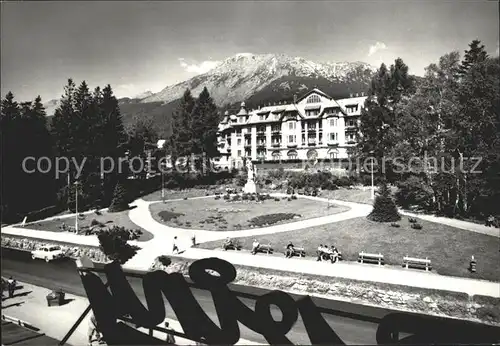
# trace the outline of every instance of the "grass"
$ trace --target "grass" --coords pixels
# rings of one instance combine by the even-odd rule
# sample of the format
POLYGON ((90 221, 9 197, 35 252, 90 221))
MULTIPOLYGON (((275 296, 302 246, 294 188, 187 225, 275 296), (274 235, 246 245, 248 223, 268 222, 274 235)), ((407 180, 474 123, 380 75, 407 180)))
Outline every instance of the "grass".
POLYGON ((272 214, 288 213, 292 211, 296 211, 301 214, 301 219, 294 219, 284 220, 278 223, 284 223, 311 218, 339 213, 348 210, 348 207, 336 206, 332 206, 328 209, 326 203, 300 198, 296 200, 287 201, 282 199, 278 202, 271 200, 267 200, 261 203, 250 201, 227 202, 222 199, 217 200, 212 197, 207 198, 184 201, 178 201, 171 203, 157 203, 150 205, 150 211, 154 219, 169 226, 208 230, 212 231, 248 229, 251 225, 250 220, 257 217, 272 214), (171 213, 184 214, 165 222, 161 216, 164 211, 171 213))
MULTIPOLYGON (((345 260, 356 261, 359 252, 383 253, 387 264, 400 266, 404 256, 423 258, 428 257, 432 262, 433 270, 439 274, 498 281, 500 277, 500 260, 499 243, 500 239, 493 237, 419 219, 419 223, 424 227, 420 230, 412 229, 407 217, 402 217, 399 228, 391 227, 389 223, 379 223, 370 221, 365 218, 355 218, 334 223, 328 226, 320 226, 300 230, 262 236, 258 237, 259 242, 275 244, 277 248, 291 240, 296 246, 304 246, 307 254, 315 254, 318 244, 335 245, 342 253, 345 260), (469 273, 468 268, 471 255, 477 260, 476 273, 469 273)), ((255 237, 238 238, 244 249, 250 249, 255 237)), ((220 248, 220 241, 214 241, 198 245, 202 248, 213 249, 220 248)))
MULTIPOLYGON (((143 233, 136 241, 147 241, 152 239, 153 235, 144 229, 138 226, 129 219, 128 214, 128 210, 120 212, 110 213, 101 210, 101 215, 94 214, 86 214, 84 219, 78 221, 79 228, 87 227, 90 226, 93 219, 106 225, 105 226, 110 228, 116 226, 124 227, 127 229, 140 229, 143 233)), ((68 226, 74 227, 75 220, 72 216, 71 218, 65 218, 43 221, 34 222, 26 226, 29 228, 46 231, 57 232, 61 232, 60 226, 64 223, 68 226)))

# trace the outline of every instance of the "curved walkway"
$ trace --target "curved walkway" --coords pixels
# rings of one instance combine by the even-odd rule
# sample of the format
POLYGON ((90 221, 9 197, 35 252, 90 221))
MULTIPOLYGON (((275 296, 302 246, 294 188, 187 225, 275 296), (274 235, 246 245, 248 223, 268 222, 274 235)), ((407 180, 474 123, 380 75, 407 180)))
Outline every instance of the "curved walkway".
MULTIPOLYGON (((306 198, 322 202, 346 206, 350 208, 348 211, 340 213, 283 224, 260 228, 234 231, 219 232, 200 230, 183 229, 167 226, 155 220, 152 216, 149 209, 149 205, 156 203, 161 203, 161 201, 156 201, 148 202, 141 199, 135 201, 134 204, 137 207, 130 210, 129 215, 131 221, 155 235, 153 239, 147 242, 142 242, 142 249, 125 265, 136 268, 142 263, 152 263, 157 256, 164 254, 170 254, 173 246, 173 238, 177 235, 177 245, 181 250, 186 250, 191 248, 192 242, 191 238, 195 236, 197 243, 224 239, 228 237, 237 238, 235 237, 255 236, 296 230, 328 224, 348 219, 365 216, 371 211, 371 206, 349 202, 328 200, 320 197, 300 196, 302 198, 306 198)), ((191 199, 212 198, 216 196, 205 196, 201 197, 195 197, 191 199)), ((286 196, 286 194, 278 193, 271 195, 281 197, 286 196)), ((180 200, 180 199, 164 201, 167 203, 180 200)))

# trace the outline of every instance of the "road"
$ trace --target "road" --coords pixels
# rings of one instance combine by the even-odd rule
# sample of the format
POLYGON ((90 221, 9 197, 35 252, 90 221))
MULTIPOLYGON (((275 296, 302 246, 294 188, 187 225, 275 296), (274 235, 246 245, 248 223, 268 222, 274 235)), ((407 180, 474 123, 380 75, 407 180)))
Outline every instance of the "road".
MULTIPOLYGON (((74 263, 71 259, 47 263, 41 260, 32 260, 28 252, 19 251, 2 248, 2 276, 13 276, 16 280, 52 289, 59 287, 69 293, 85 297, 84 289, 74 263)), ((343 302, 320 299, 314 299, 317 306, 336 310, 343 316, 323 314, 324 318, 343 340, 349 344, 376 344, 376 330, 378 326, 378 320, 392 311, 386 309, 376 308, 343 302), (346 314, 354 314, 353 318, 345 317, 346 314)), ((212 320, 218 321, 210 292, 193 288, 193 294, 207 314, 212 320)), ((287 336, 296 344, 306 344, 310 343, 307 333, 300 318, 287 336)), ((266 343, 265 339, 260 335, 241 325, 241 337, 250 341, 266 343)), ((142 292, 142 284, 140 279, 129 278, 129 282, 139 298, 144 302, 144 296, 142 292)), ((234 285, 230 288, 247 293, 256 294, 263 294, 269 291, 257 288, 234 285)), ((239 298, 242 302, 253 308, 255 301, 245 298, 239 298)), ((167 309, 167 318, 177 319, 171 309, 167 309)), ((275 319, 279 321, 280 311, 276 308, 272 312, 275 319)))

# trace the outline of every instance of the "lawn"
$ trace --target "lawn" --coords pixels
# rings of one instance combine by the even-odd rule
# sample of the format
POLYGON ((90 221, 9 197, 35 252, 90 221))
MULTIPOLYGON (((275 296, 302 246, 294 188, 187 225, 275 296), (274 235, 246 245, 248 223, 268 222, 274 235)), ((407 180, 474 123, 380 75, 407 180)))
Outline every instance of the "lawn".
MULTIPOLYGON (((381 253, 385 256, 386 263, 401 266, 402 258, 408 256, 423 258, 428 257, 432 262, 433 270, 439 274, 499 281, 500 275, 500 254, 499 249, 500 239, 495 237, 476 233, 422 220, 417 221, 424 227, 420 230, 411 229, 407 218, 403 217, 400 222, 401 228, 390 227, 390 224, 373 222, 363 218, 356 218, 335 223, 328 226, 320 226, 300 230, 262 236, 258 237, 259 242, 275 244, 275 248, 281 250, 290 239, 297 246, 304 246, 308 255, 314 255, 319 244, 335 245, 348 261, 356 261, 359 252, 381 253), (472 254, 477 261, 477 271, 474 275, 467 270, 472 254)), ((238 238, 244 249, 250 249, 255 237, 238 238)), ((214 241, 199 245, 200 247, 210 249, 220 249, 221 241, 214 241)))
POLYGON ((332 205, 328 208, 326 203, 301 198, 289 201, 281 199, 277 201, 273 200, 266 200, 261 203, 253 201, 227 202, 222 199, 216 200, 213 196, 208 198, 162 203, 157 203, 150 205, 150 211, 154 219, 169 226, 192 229, 200 229, 214 231, 228 231, 251 228, 251 219, 272 214, 277 218, 289 215, 292 217, 275 224, 279 224, 339 213, 347 211, 347 207, 332 205), (294 218, 291 214, 298 214, 301 216, 294 218), (174 214, 180 214, 176 218, 174 214))
MULTIPOLYGON (((84 215, 84 219, 79 219, 79 228, 87 227, 90 226, 93 219, 104 224, 108 227, 119 226, 128 229, 139 229, 143 232, 137 241, 147 241, 152 239, 153 235, 131 221, 128 216, 128 210, 115 213, 109 213, 101 210, 102 215, 92 214, 88 214, 84 215)), ((31 228, 39 230, 57 232, 61 232, 60 226, 64 223, 68 226, 74 227, 75 223, 75 218, 64 218, 45 221, 38 221, 27 225, 27 228, 31 228)))

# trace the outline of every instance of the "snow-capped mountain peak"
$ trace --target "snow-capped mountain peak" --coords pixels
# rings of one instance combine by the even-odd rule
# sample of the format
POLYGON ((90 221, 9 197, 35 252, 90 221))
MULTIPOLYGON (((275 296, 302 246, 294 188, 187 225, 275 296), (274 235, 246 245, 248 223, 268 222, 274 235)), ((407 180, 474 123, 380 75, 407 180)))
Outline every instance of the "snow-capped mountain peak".
POLYGON ((179 98, 186 89, 190 89, 195 96, 200 93, 205 86, 218 105, 237 102, 244 100, 256 93, 280 78, 291 76, 295 78, 319 78, 339 82, 346 80, 356 74, 363 74, 363 71, 373 71, 374 67, 361 62, 351 63, 346 62, 334 63, 323 63, 315 62, 299 57, 295 57, 282 54, 263 54, 240 53, 227 58, 207 72, 175 85, 168 86, 158 93, 145 98, 140 102, 151 102, 158 101, 169 102, 179 98))

